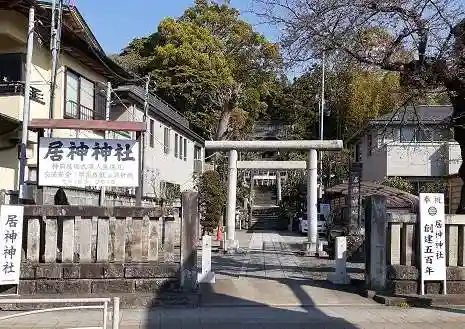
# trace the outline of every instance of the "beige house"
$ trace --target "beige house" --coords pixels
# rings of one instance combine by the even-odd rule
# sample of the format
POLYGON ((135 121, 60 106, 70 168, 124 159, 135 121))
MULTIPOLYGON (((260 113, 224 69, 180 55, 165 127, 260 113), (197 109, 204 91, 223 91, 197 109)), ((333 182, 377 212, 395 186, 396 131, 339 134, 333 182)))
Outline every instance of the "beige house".
MULTIPOLYGON (((117 83, 132 78, 128 73, 107 57, 78 11, 75 7, 69 7, 64 9, 61 46, 56 83, 56 92, 54 108, 50 108, 51 55, 50 48, 51 7, 48 3, 31 0, 10 1, 0 0, 0 189, 16 190, 18 183, 18 144, 20 140, 24 93, 25 65, 29 7, 34 5, 36 9, 36 23, 31 78, 32 83, 30 113, 30 118, 53 118, 57 119, 68 118, 88 120, 105 119, 105 107, 107 82, 117 83)), ((35 181, 37 140, 37 135, 30 131, 28 145, 29 180, 35 181)), ((51 132, 53 137, 103 137, 103 132, 55 130, 51 132)))

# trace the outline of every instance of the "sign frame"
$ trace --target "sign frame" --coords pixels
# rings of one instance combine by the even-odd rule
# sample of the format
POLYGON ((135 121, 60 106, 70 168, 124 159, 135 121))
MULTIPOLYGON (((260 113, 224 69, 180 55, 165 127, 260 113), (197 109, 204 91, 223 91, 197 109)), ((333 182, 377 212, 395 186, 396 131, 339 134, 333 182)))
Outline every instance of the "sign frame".
POLYGON ((446 232, 445 211, 445 197, 443 193, 419 193, 419 200, 418 224, 420 243, 420 283, 421 287, 420 291, 421 295, 425 295, 425 281, 438 281, 443 283, 443 294, 447 295, 447 277, 446 273, 447 269, 446 256, 445 236, 446 232), (426 251, 433 256, 424 256, 426 251), (429 278, 425 275, 429 268, 429 278), (437 273, 431 278, 433 272, 437 273), (424 258, 428 257, 428 261, 424 258), (439 265, 439 271, 437 270, 439 265))
MULTIPOLYGON (((140 156, 141 148, 141 144, 139 140, 86 138, 78 138, 60 137, 56 138, 46 137, 39 137, 37 156, 37 186, 44 186, 71 187, 103 186, 110 187, 110 186, 131 188, 136 188, 140 186, 141 171, 140 156), (61 176, 56 178, 57 182, 52 183, 46 177, 44 161, 51 162, 49 163, 55 165, 54 159, 44 160, 45 147, 43 144, 49 144, 47 155, 50 150, 50 143, 61 142, 60 152, 61 160, 66 159, 64 164, 60 162, 60 166, 68 166, 59 170, 61 174, 72 175, 67 178, 61 176), (108 172, 112 173, 110 169, 113 166, 117 174, 127 176, 128 184, 105 184, 105 180, 110 181, 121 182, 121 179, 116 176, 111 178, 105 177, 98 177, 95 175, 104 176, 108 165, 108 172), (76 166, 87 166, 90 168, 78 169, 81 173, 85 172, 87 177, 76 177, 76 166), (77 148, 81 147, 83 142, 87 149, 84 155, 76 153, 77 148), (96 159, 92 159, 95 148, 98 148, 97 143, 101 146, 100 154, 96 159), (104 155, 103 145, 109 145, 109 151, 104 155), (67 179, 71 182, 65 185, 63 179, 67 179), (126 164, 131 163, 130 168, 122 167, 126 164), (130 162, 125 162, 126 157, 130 157, 130 162), (100 178, 103 184, 96 184, 100 178), (82 183, 75 184, 80 179, 82 179, 82 183), (67 159, 72 152, 73 158, 67 159), (66 149, 68 152, 61 152, 66 149), (107 162, 107 157, 111 162, 107 162), (104 168, 99 168, 101 164, 104 168), (58 184, 58 180, 63 180, 58 184)), ((59 160, 55 160, 58 164, 59 160)), ((54 154, 51 156, 58 156, 54 154)))

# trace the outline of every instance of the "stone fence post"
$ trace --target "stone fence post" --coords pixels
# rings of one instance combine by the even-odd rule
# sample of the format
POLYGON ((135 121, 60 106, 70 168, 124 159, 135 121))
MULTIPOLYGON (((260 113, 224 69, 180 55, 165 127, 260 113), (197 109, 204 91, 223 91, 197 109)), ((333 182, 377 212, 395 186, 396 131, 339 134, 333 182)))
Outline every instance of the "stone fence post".
POLYGON ((198 193, 194 191, 187 191, 182 193, 182 208, 181 231, 181 273, 180 277, 181 283, 181 288, 185 290, 191 290, 196 288, 197 284, 197 249, 199 242, 199 222, 198 199, 198 193))
POLYGON ((386 289, 386 245, 387 215, 386 208, 387 198, 384 196, 375 195, 369 197, 366 199, 365 218, 365 280, 368 290, 381 291, 386 289))

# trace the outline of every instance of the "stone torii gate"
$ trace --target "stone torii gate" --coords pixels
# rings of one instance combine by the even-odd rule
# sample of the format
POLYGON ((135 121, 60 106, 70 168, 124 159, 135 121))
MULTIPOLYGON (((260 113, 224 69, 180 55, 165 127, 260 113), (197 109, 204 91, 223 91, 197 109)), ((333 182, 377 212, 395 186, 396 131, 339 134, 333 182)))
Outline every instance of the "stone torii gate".
MULTIPOLYGON (((342 140, 311 140, 269 141, 262 140, 258 141, 205 141, 205 148, 214 151, 229 151, 228 176, 228 188, 226 222, 227 231, 227 245, 228 249, 237 249, 238 243, 235 239, 236 192, 237 184, 238 155, 237 151, 307 151, 308 155, 306 167, 307 173, 307 216, 309 223, 309 228, 308 232, 309 240, 308 251, 312 253, 317 252, 317 205, 318 199, 317 160, 317 150, 326 151, 333 151, 342 150, 343 146, 342 140)), ((251 168, 250 166, 267 166, 278 166, 279 161, 273 161, 273 165, 268 161, 250 161, 247 168, 251 168), (265 162, 270 164, 263 164, 265 162)), ((292 168, 286 168, 285 162, 278 168, 273 168, 265 167, 268 169, 298 169, 294 166, 300 167, 301 165, 292 160, 287 166, 292 168)), ((247 165, 242 162, 241 167, 247 165)))

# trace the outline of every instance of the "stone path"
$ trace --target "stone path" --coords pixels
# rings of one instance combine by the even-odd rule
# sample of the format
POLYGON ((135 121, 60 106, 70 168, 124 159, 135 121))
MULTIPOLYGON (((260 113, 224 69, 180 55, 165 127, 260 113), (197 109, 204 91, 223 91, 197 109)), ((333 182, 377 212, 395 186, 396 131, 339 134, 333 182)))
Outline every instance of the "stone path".
MULTIPOLYGON (((447 329, 460 328, 465 318, 464 310, 450 308, 442 310, 386 307, 377 305, 376 306, 352 307, 339 306, 303 308, 297 307, 278 308, 262 307, 252 307, 184 309, 168 309, 148 312, 136 310, 123 310, 121 316, 120 329, 210 329, 214 328, 231 329, 284 329, 322 328, 331 329, 354 329, 358 328, 369 329, 375 328, 396 329, 433 329, 442 328, 447 329)), ((10 320, 0 321, 0 328, 25 329, 39 328, 46 329, 52 328, 58 329, 102 326, 101 313, 93 311, 81 311, 32 316, 10 320)))
MULTIPOLYGON (((251 233, 241 232, 237 235, 247 244, 247 253, 243 254, 229 255, 216 254, 212 260, 212 267, 217 276, 217 280, 214 285, 202 287, 201 306, 225 306, 230 305, 239 306, 266 305, 271 307, 282 306, 307 306, 324 305, 328 306, 343 305, 374 305, 374 302, 355 293, 356 289, 352 286, 344 287, 332 285, 326 280, 328 273, 332 272, 334 262, 327 259, 299 256, 299 251, 306 237, 274 232, 260 232, 251 233)), ((352 268, 352 271, 358 270, 360 273, 360 268, 352 268)), ((361 274, 354 273, 355 278, 361 274)))
MULTIPOLYGON (((214 269, 217 274, 217 284, 204 287, 200 308, 190 309, 122 310, 121 315, 120 329, 210 329, 214 328, 231 329, 298 329, 308 328, 345 329, 370 329, 375 328, 398 329, 426 329, 441 328, 446 329, 459 328, 465 319, 465 311, 459 308, 428 309, 388 307, 379 305, 350 291, 350 287, 344 289, 326 284, 327 271, 332 270, 333 261, 299 256, 294 252, 299 249, 304 237, 267 232, 252 233, 238 232, 238 239, 242 246, 247 246, 248 252, 240 255, 214 255, 212 260, 214 269)), ((30 329, 34 328, 53 329, 92 327, 102 326, 102 313, 95 311, 67 311, 69 312, 50 313, 0 321, 0 329, 30 329)), ((360 278, 360 265, 353 264, 351 268, 353 278, 360 278)), ((0 312, 0 316, 8 313, 0 312)), ((109 321, 108 329, 112 327, 109 321)))
MULTIPOLYGON (((298 252, 301 248, 303 243, 307 238, 304 236, 295 235, 284 232, 263 232, 247 233, 242 230, 236 233, 241 246, 247 250, 247 254, 231 255, 213 254, 212 259, 212 266, 219 280, 243 277, 278 279, 301 279, 326 280, 327 274, 333 270, 334 266, 333 260, 299 256, 298 252)), ((348 270, 352 279, 363 279, 363 264, 348 264, 348 270)))

